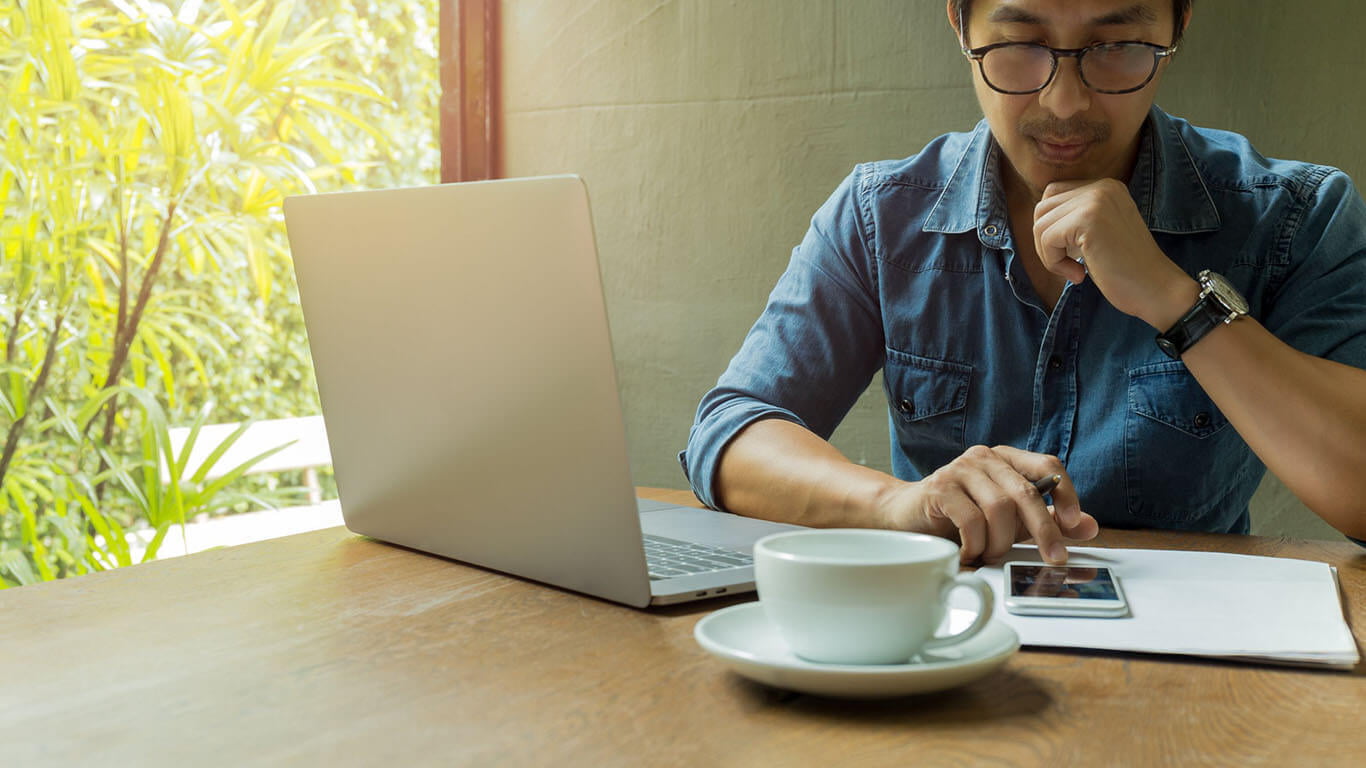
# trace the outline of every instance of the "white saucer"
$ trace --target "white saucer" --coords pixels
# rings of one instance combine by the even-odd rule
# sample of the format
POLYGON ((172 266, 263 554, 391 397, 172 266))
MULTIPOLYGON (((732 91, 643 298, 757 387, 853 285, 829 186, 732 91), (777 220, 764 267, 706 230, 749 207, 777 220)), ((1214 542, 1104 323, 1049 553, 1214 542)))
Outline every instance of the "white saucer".
MULTIPOLYGON (((924 661, 892 665, 850 665, 814 663, 797 657, 780 637, 758 602, 749 602, 719 610, 705 617, 695 626, 694 635, 701 646, 743 676, 776 687, 825 696, 853 698, 882 698, 937 691, 962 685, 983 677, 1001 666, 1020 646, 1019 637, 1011 627, 999 620, 992 620, 980 633, 966 641, 924 655, 924 661)), ((971 614, 965 611, 963 626, 971 619, 971 614)))

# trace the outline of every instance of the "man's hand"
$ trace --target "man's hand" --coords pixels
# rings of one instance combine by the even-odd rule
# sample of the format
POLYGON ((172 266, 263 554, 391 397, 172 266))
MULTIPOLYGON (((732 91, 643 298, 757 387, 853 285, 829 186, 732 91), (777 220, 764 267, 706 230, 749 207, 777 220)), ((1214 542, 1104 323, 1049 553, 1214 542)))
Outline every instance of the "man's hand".
POLYGON ((976 446, 917 483, 903 484, 881 501, 883 516, 889 527, 922 532, 959 540, 961 562, 1000 563, 1016 542, 1034 538, 1045 561, 1054 564, 1066 563, 1067 554, 1063 539, 1087 540, 1095 537, 1100 529, 1095 519, 1082 511, 1070 478, 1057 457, 1020 450, 1009 446, 976 446), (1058 473, 1064 478, 1051 493, 1056 505, 1051 510, 1031 481, 1058 473))
POLYGON ((1078 284, 1089 274, 1107 300, 1121 312, 1140 318, 1159 330, 1166 330, 1192 305, 1199 285, 1159 249, 1123 182, 1109 178, 1096 181, 1067 181, 1050 183, 1035 208, 1033 235, 1038 256, 1049 271, 1078 284))

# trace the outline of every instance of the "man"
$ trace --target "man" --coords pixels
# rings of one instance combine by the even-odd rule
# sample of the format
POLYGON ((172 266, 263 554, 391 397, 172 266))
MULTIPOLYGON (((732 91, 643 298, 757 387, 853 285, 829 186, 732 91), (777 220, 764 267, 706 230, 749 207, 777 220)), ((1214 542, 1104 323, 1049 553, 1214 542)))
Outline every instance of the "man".
POLYGON ((985 118, 972 133, 944 135, 907 160, 860 165, 819 211, 739 353, 701 404, 681 462, 700 500, 736 513, 815 526, 885 526, 959 539, 963 561, 1000 562, 1016 541, 1034 538, 1048 562, 1065 562, 1065 541, 1093 538, 1100 524, 1246 533, 1248 502, 1267 466, 1311 509, 1349 537, 1366 538, 1366 242, 1366 206, 1346 175, 1331 168, 1262 158, 1240 135, 1193 127, 1153 106, 1155 92, 1190 18, 1191 0, 949 0, 948 18, 963 48, 985 118), (851 463, 825 441, 880 367, 885 372, 895 477, 851 463), (1051 508, 1030 481, 1061 474, 1051 508))

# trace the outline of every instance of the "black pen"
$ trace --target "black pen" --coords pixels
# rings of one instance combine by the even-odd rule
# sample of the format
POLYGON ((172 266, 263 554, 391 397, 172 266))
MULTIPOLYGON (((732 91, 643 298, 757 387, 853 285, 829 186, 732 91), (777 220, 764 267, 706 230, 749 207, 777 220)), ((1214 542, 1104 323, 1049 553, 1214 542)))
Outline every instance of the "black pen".
POLYGON ((1046 495, 1056 488, 1063 477, 1059 474, 1055 474, 1042 478, 1032 484, 1041 495, 1046 495))

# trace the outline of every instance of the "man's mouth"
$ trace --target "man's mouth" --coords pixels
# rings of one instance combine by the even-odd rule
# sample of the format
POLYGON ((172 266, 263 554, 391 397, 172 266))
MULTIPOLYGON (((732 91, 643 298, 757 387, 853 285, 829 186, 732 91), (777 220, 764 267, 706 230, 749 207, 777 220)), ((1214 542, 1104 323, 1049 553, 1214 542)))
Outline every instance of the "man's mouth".
POLYGON ((1044 161, 1050 163, 1071 163, 1081 158, 1089 148, 1090 142, 1077 138, 1056 138, 1032 137, 1035 142, 1039 154, 1044 161))

